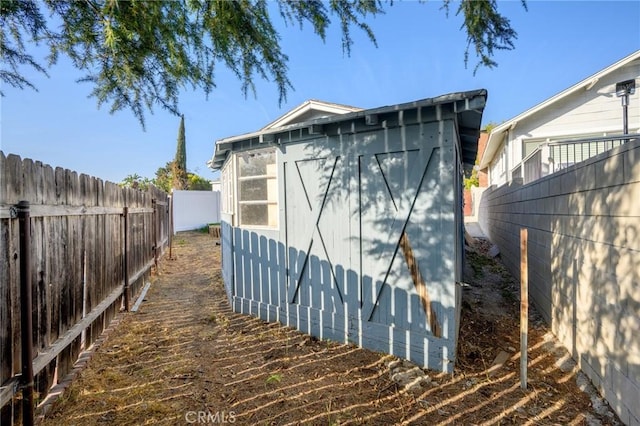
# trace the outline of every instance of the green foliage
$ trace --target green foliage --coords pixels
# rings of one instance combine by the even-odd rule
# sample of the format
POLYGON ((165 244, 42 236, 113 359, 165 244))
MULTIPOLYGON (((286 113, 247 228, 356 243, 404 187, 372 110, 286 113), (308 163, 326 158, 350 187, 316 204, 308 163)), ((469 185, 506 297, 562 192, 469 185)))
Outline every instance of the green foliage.
POLYGON ((153 185, 153 181, 147 178, 141 176, 136 173, 132 174, 129 174, 118 184, 122 187, 126 187, 138 189, 143 190, 147 190, 152 183, 153 185))
POLYGON ((187 173, 185 130, 184 121, 184 115, 182 115, 179 127, 176 152, 174 160, 172 164, 173 168, 172 170, 173 174, 173 189, 183 190, 188 188, 189 184, 187 173))
POLYGON ((500 124, 493 122, 488 122, 482 129, 483 132, 487 133, 491 133, 492 130, 500 124))
MULTIPOLYGON (((76 68, 84 74, 80 81, 92 84, 91 96, 97 99, 98 106, 109 105, 111 113, 125 109, 131 110, 144 128, 145 113, 158 106, 177 115, 179 94, 184 88, 199 89, 207 95, 215 88, 215 72, 220 65, 228 67, 241 81, 242 93, 255 92, 254 78, 270 80, 277 86, 281 104, 292 85, 287 76, 287 56, 281 49, 279 36, 273 24, 268 0, 168 0, 146 1, 114 0, 1 0, 0 5, 0 48, 3 65, 0 71, 0 81, 18 88, 35 88, 21 68, 25 67, 47 74, 46 68, 29 53, 34 44, 43 44, 49 51, 49 66, 53 65, 61 54, 69 57, 76 68)), ((349 55, 353 42, 350 30, 355 27, 363 31, 375 45, 376 39, 366 20, 384 12, 381 0, 340 1, 300 1, 278 0, 280 15, 287 24, 309 25, 324 40, 334 17, 341 31, 343 51, 349 55)), ((496 63, 492 58, 495 50, 512 49, 517 35, 506 18, 497 11, 497 0, 462 0, 456 14, 463 14, 468 43, 465 55, 466 64, 471 46, 479 59, 478 66, 495 67, 496 63)), ((449 10, 450 0, 445 0, 445 10, 449 10)))
POLYGON ((280 383, 282 379, 282 375, 278 373, 273 373, 275 374, 271 374, 266 380, 267 385, 268 384, 273 383, 280 383))
MULTIPOLYGON (((281 104, 292 85, 287 76, 287 56, 281 51, 279 35, 273 25, 267 0, 210 1, 199 0, 165 1, 93 0, 78 1, 49 0, 43 1, 21 0, 2 0, 0 9, 1 29, 0 38, 3 60, 2 81, 16 87, 33 87, 20 70, 23 65, 45 73, 45 68, 34 59, 21 36, 26 33, 32 41, 44 44, 49 50, 49 65, 55 63, 60 54, 67 55, 77 69, 86 75, 80 80, 94 85, 91 95, 97 99, 98 105, 109 104, 111 112, 129 108, 144 126, 144 113, 158 106, 177 115, 179 91, 184 88, 202 89, 207 96, 213 89, 216 66, 225 64, 241 80, 243 93, 256 92, 252 81, 257 77, 273 81, 278 87, 281 104), (49 20, 44 19, 43 14, 51 16, 49 20)), ((338 16, 343 35, 343 46, 348 50, 352 43, 349 30, 353 24, 371 35, 371 31, 363 18, 381 12, 377 1, 348 2, 334 1, 327 3, 319 1, 295 2, 279 0, 280 11, 286 22, 309 22, 322 38, 330 23, 329 14, 338 16)))
POLYGON ((465 189, 469 190, 473 187, 475 187, 479 186, 479 182, 478 171, 474 168, 470 176, 469 177, 465 177, 463 181, 464 187, 465 189))
POLYGON ((155 178, 153 180, 154 185, 168 193, 170 193, 172 188, 173 177, 173 162, 167 162, 165 166, 158 168, 155 174, 155 178))
POLYGON ((188 184, 187 186, 189 190, 206 190, 211 191, 211 182, 205 178, 196 174, 192 173, 188 173, 188 184))
MULTIPOLYGON (((474 75, 480 66, 492 68, 498 65, 493 58, 495 50, 514 50, 514 42, 517 38, 517 32, 510 26, 510 21, 498 12, 498 0, 462 0, 459 4, 456 15, 462 14, 464 19, 463 27, 467 29, 467 47, 465 53, 465 66, 468 62, 470 48, 472 48, 479 60, 474 70, 474 75)), ((444 7, 448 14, 451 0, 444 0, 444 7)), ((526 0, 521 0, 522 6, 527 9, 526 0)))
MULTIPOLYGON (((136 179, 140 184, 141 189, 146 189, 150 183, 168 193, 170 193, 172 189, 173 179, 173 161, 165 163, 166 165, 158 168, 153 179, 144 178, 136 174, 127 176, 120 185, 123 186, 131 186, 129 183, 136 179)), ((185 189, 192 190, 211 190, 211 182, 205 178, 194 173, 188 172, 187 175, 187 184, 185 189)))
POLYGON ((177 148, 174 160, 176 166, 186 172, 187 165, 186 156, 185 126, 184 123, 184 115, 181 116, 177 140, 177 148))
MULTIPOLYGON (((27 36, 30 40, 37 40, 47 29, 47 24, 40 10, 40 4, 36 2, 27 0, 1 0, 0 5, 0 48, 2 63, 0 70, 0 82, 22 89, 26 87, 37 90, 35 86, 20 72, 19 68, 24 65, 32 68, 37 71, 48 75, 45 67, 36 61, 27 51, 23 37, 27 36)), ((0 87, 0 95, 4 95, 0 87)))

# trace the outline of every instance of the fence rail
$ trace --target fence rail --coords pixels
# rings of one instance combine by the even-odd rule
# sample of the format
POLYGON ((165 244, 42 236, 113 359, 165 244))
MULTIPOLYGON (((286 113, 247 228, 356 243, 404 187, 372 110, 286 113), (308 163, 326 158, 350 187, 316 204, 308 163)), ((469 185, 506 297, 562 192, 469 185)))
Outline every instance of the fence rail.
MULTIPOLYGON (((622 135, 576 140, 561 141, 541 144, 537 149, 530 154, 523 160, 524 168, 524 174, 523 178, 525 184, 531 182, 547 175, 561 170, 610 150, 627 142, 636 140, 640 138, 640 134, 631 134, 627 135, 622 135)), ((518 178, 520 175, 519 168, 516 176, 514 168, 514 175, 518 178)))
POLYGON ((93 177, 12 155, 5 156, 0 150, 0 423, 4 425, 20 421, 22 417, 15 396, 21 387, 28 389, 29 379, 24 375, 21 344, 30 344, 34 378, 31 382, 38 401, 44 399, 50 388, 70 373, 81 351, 91 346, 125 302, 129 294, 133 297, 150 277, 151 268, 168 245, 170 234, 169 195, 156 188, 143 191, 126 188, 93 177), (28 208, 28 231, 25 239, 19 240, 21 229, 16 208, 19 202, 28 208), (32 295, 31 306, 26 306, 20 291, 21 282, 29 282, 32 295), (31 330, 26 330, 20 314, 26 314, 32 320, 31 330))

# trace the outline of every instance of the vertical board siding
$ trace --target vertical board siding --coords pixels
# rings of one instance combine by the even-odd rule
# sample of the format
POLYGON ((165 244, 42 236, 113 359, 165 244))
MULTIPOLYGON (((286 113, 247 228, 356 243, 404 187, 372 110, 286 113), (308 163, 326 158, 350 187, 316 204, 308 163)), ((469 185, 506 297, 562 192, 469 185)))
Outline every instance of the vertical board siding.
MULTIPOLYGON (((47 351, 55 341, 83 319, 83 311, 86 315, 116 290, 123 287, 124 231, 122 212, 126 205, 130 210, 127 253, 130 277, 139 276, 130 286, 132 300, 149 277, 155 254, 160 255, 169 244, 169 196, 153 186, 146 192, 126 188, 83 174, 47 165, 11 154, 6 156, 0 151, 0 385, 5 386, 20 370, 20 317, 18 220, 11 217, 10 208, 22 200, 29 201, 31 208, 31 277, 33 288, 33 337, 34 357, 47 351)), ((57 378, 61 380, 70 372, 81 351, 94 342, 121 307, 120 297, 56 357, 35 376, 35 388, 42 400, 57 378)), ((0 423, 11 422, 12 413, 20 412, 12 402, 1 408, 0 423)))
POLYGON ((226 222, 222 221, 221 224, 221 236, 222 274, 226 292, 229 299, 231 299, 233 292, 233 278, 234 274, 233 255, 233 238, 231 226, 226 222))
POLYGON ((459 158, 453 120, 445 120, 347 136, 323 137, 302 143, 290 143, 279 153, 281 228, 273 231, 234 227, 224 220, 222 226, 223 276, 233 310, 289 325, 317 337, 352 343, 407 358, 436 370, 452 372, 456 346, 458 309, 456 283, 458 260, 462 255, 462 233, 456 231, 462 216, 458 185, 459 158))

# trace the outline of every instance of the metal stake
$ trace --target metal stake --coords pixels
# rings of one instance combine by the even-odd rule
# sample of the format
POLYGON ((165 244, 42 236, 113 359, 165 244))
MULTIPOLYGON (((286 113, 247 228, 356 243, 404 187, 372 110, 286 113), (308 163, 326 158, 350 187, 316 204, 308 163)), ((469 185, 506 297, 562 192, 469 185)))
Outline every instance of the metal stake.
POLYGON ((33 390, 34 386, 33 361, 33 341, 32 318, 32 292, 30 266, 31 262, 30 257, 30 209, 28 201, 20 201, 16 207, 17 215, 19 222, 20 254, 20 285, 21 315, 21 353, 22 373, 21 377, 22 401, 23 425, 30 426, 34 424, 34 409, 33 390))
POLYGON ((129 283, 128 260, 128 207, 125 206, 123 209, 124 227, 124 237, 123 235, 124 243, 123 261, 124 277, 124 286, 123 290, 124 294, 124 310, 129 312, 129 283))

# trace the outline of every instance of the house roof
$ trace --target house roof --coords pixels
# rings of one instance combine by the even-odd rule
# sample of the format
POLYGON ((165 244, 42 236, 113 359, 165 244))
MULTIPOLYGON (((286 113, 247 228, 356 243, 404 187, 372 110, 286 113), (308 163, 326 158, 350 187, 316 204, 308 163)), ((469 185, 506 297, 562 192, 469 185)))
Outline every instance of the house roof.
MULTIPOLYGON (((323 133, 325 125, 351 122, 347 129, 355 129, 356 122, 371 128, 387 126, 386 120, 378 119, 388 115, 398 117, 401 111, 416 110, 447 104, 451 105, 451 111, 457 114, 458 133, 460 138, 463 164, 474 166, 477 149, 477 144, 482 115, 486 102, 487 90, 479 90, 454 93, 407 103, 364 110, 355 109, 355 111, 297 122, 293 119, 280 121, 281 119, 290 118, 289 113, 259 131, 217 140, 213 158, 206 163, 214 170, 221 168, 228 154, 239 144, 248 144, 257 148, 273 144, 279 144, 281 140, 299 140, 299 136, 292 138, 294 134, 314 138, 323 133), (273 127, 275 123, 280 123, 280 127, 273 127), (281 124, 286 121, 292 124, 281 124)), ((332 104, 322 103, 326 105, 336 105, 341 108, 354 108, 332 104)), ((306 103, 293 110, 304 109, 306 103)), ((297 118, 302 114, 291 114, 297 118)), ((344 130, 352 134, 354 130, 344 130)))
POLYGON ((486 168, 493 159, 498 151, 502 142, 504 133, 513 128, 521 121, 547 108, 551 107, 559 101, 583 88, 589 89, 595 85, 602 77, 626 65, 631 62, 640 58, 640 49, 617 62, 602 70, 588 77, 576 84, 533 107, 494 128, 490 133, 486 149, 480 160, 479 169, 486 168))
POLYGON ((289 111, 272 122, 263 127, 262 130, 273 129, 298 122, 305 121, 305 117, 313 113, 315 118, 347 113, 363 110, 361 108, 318 100, 310 99, 289 111))

